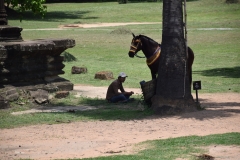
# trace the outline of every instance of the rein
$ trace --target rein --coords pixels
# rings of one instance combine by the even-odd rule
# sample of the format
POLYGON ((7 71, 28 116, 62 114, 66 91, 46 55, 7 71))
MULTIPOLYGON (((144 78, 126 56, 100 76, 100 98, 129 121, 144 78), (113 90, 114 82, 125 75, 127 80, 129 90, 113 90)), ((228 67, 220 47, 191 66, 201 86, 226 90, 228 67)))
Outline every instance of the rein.
POLYGON ((135 54, 133 55, 139 58, 146 58, 146 56, 140 56, 136 54, 138 53, 135 54))

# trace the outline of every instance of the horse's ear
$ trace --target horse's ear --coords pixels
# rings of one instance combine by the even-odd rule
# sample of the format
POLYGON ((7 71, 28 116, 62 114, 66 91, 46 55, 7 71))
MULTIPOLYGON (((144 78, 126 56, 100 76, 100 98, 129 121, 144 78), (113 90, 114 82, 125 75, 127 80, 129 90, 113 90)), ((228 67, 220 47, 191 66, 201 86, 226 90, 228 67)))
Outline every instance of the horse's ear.
POLYGON ((132 34, 135 39, 135 36, 133 32, 132 34))

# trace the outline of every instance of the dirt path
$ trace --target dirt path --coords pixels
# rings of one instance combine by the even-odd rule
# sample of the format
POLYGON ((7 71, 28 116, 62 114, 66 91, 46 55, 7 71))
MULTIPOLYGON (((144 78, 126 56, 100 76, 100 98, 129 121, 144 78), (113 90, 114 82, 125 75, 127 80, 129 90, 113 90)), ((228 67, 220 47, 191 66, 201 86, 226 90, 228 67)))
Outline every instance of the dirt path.
MULTIPOLYGON (((173 137, 177 137, 193 135, 198 135, 202 136, 206 135, 231 132, 240 132, 240 94, 231 93, 219 94, 203 94, 199 93, 199 99, 203 107, 206 107, 206 110, 192 113, 186 113, 178 116, 160 117, 150 117, 146 119, 126 121, 107 121, 79 122, 50 125, 39 125, 10 129, 0 129, 0 160, 6 160, 28 158, 39 160, 78 158, 102 156, 117 154, 129 154, 134 152, 134 144, 148 140, 163 139, 173 137)), ((240 156, 240 148, 235 146, 211 146, 208 153, 220 160, 238 160, 240 156)), ((73 88, 80 95, 103 98, 105 97, 106 87, 97 87, 77 85, 73 88)), ((141 93, 140 89, 134 89, 137 92, 141 93)), ((128 90, 134 90, 132 89, 125 89, 128 90)))
POLYGON ((60 25, 59 28, 92 28, 107 27, 122 26, 133 25, 152 24, 161 24, 161 22, 130 22, 128 23, 102 23, 86 24, 74 24, 60 25))

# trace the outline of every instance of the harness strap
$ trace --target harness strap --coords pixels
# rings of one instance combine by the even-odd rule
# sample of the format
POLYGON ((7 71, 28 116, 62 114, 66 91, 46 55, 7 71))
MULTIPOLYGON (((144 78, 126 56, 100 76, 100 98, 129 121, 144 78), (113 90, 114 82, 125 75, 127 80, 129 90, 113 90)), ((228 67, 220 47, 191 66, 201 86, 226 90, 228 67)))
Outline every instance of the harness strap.
POLYGON ((149 59, 148 57, 146 61, 147 65, 152 65, 159 57, 161 52, 161 48, 159 46, 154 53, 149 59))

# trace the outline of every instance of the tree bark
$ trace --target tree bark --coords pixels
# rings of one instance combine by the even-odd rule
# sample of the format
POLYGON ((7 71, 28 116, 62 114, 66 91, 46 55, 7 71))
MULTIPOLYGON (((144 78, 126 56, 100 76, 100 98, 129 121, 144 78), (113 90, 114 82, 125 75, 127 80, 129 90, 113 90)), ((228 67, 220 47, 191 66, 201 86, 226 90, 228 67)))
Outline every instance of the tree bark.
POLYGON ((189 73, 187 73, 187 66, 186 45, 184 37, 183 19, 182 0, 163 0, 163 21, 162 44, 162 52, 160 58, 160 62, 158 72, 156 95, 152 99, 152 106, 155 112, 159 114, 172 114, 186 110, 191 110, 195 108, 193 98, 191 94, 191 89, 189 79, 189 73))

